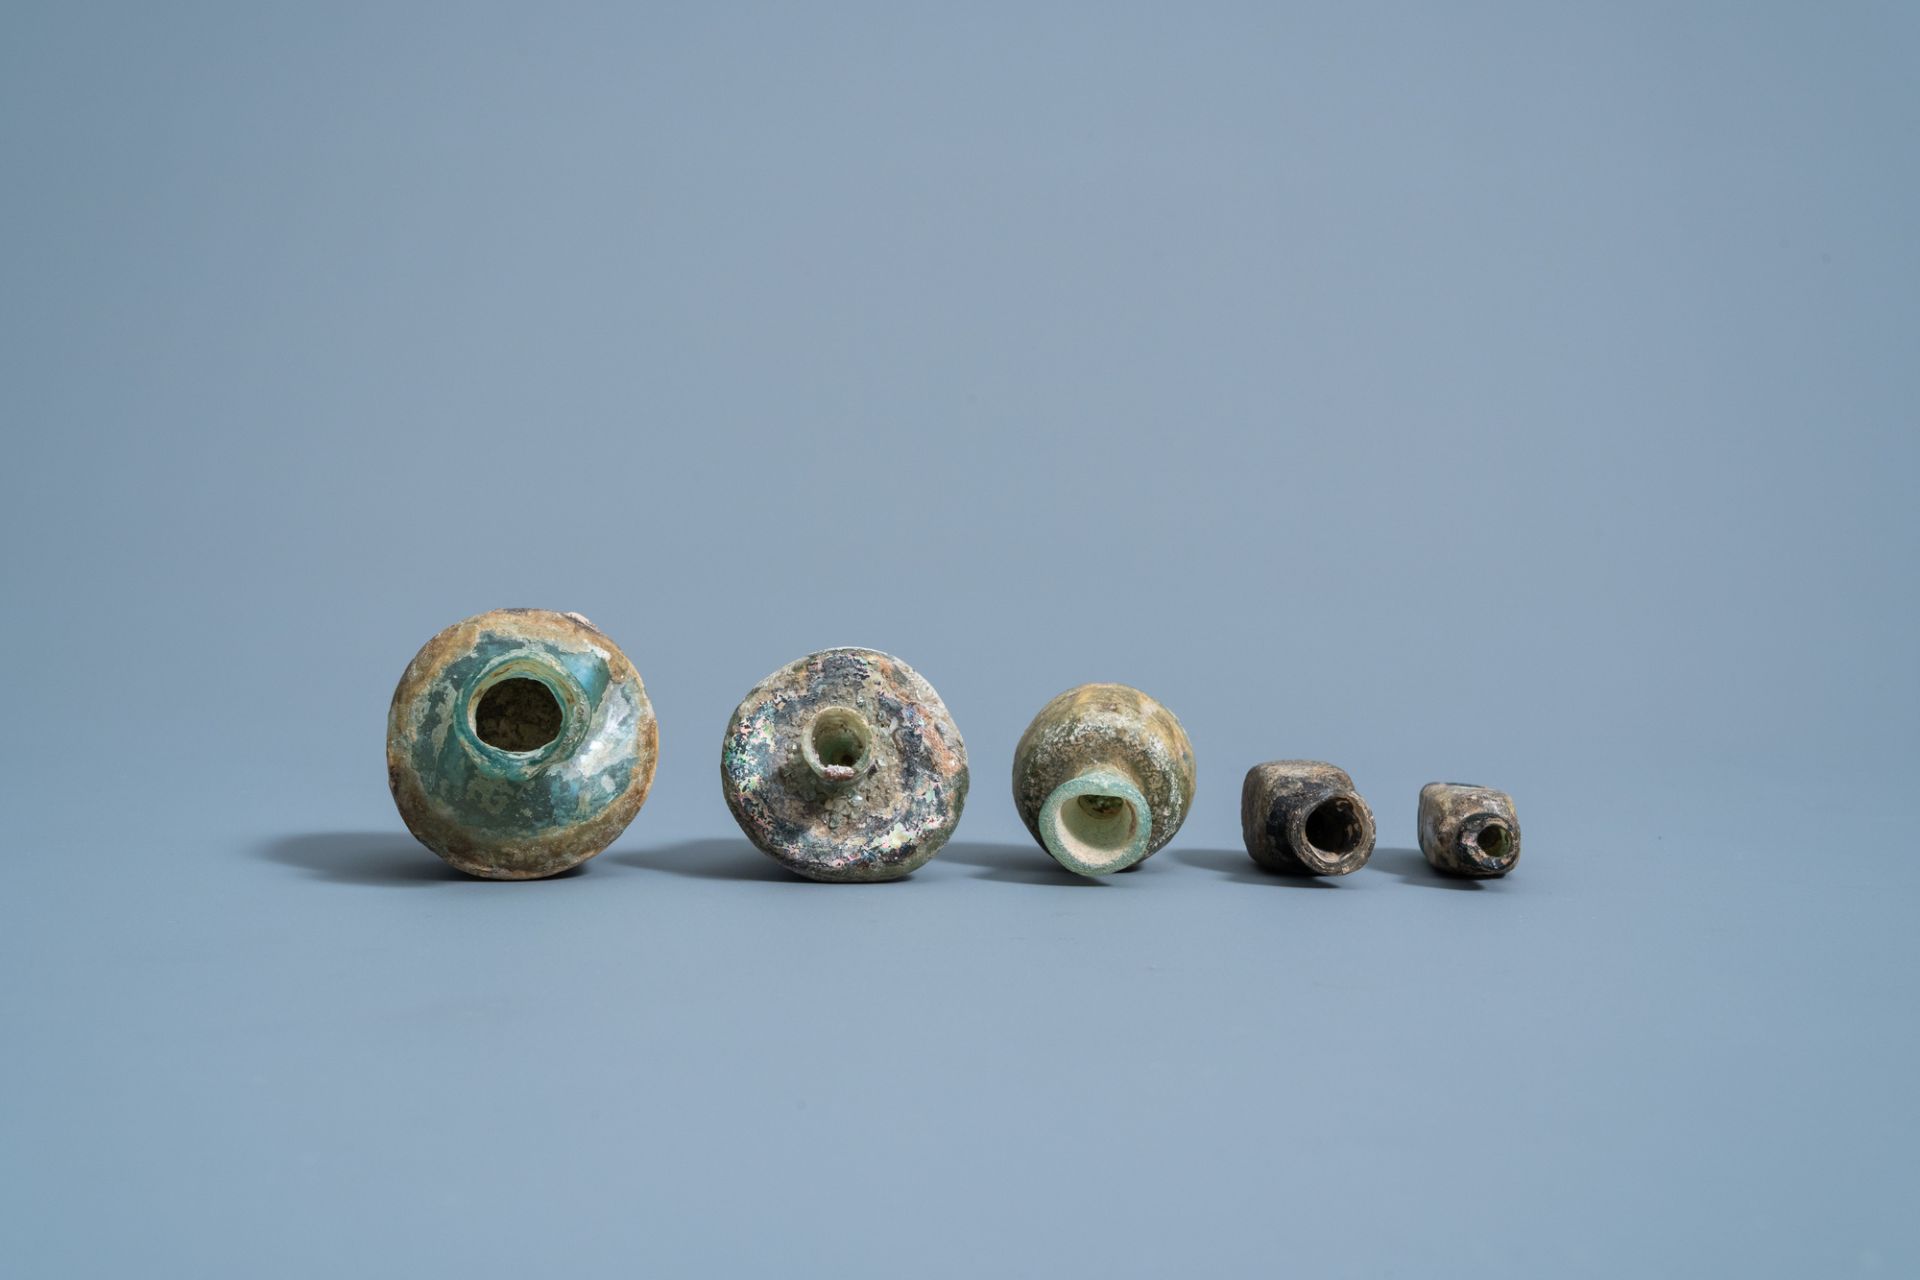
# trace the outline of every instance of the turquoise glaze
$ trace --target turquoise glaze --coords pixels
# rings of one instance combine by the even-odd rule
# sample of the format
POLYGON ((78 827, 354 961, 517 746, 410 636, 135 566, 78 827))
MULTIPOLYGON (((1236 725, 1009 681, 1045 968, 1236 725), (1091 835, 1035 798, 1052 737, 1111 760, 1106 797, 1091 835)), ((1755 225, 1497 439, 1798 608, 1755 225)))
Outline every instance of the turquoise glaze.
POLYGON ((657 758, 657 727, 642 681, 614 642, 578 615, 535 610, 499 610, 450 626, 421 649, 397 687, 389 717, 388 763, 393 795, 410 832, 462 871, 491 878, 521 879, 551 875, 582 863, 612 842, 644 803, 657 758))

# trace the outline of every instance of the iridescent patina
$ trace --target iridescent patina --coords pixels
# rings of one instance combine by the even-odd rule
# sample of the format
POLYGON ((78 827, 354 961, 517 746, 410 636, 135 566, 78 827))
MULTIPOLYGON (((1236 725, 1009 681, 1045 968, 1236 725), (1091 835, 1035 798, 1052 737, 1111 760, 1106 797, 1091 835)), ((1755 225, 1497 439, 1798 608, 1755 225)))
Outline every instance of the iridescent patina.
POLYGON ((735 711, 726 732, 721 763, 723 788, 730 809, 749 841, 795 873, 818 881, 851 882, 899 879, 921 866, 948 840, 960 817, 969 783, 964 742, 936 691, 905 662, 871 649, 839 648, 811 654, 771 674, 750 692, 735 711))
POLYGON ((388 754, 389 783, 403 820, 414 837, 454 866, 473 875, 497 879, 535 879, 571 869, 607 847, 639 811, 650 788, 657 756, 657 725, 640 677, 618 646, 579 614, 509 608, 486 613, 446 628, 420 649, 398 684, 389 713, 388 754))
POLYGON ((1031 833, 1062 866, 1081 875, 1098 876, 1126 870, 1155 853, 1172 839, 1190 811, 1195 785, 1195 760, 1190 740, 1172 711, 1140 691, 1122 684, 1100 683, 1079 686, 1055 697, 1037 715, 1015 748, 1013 787, 1017 810, 1031 833))

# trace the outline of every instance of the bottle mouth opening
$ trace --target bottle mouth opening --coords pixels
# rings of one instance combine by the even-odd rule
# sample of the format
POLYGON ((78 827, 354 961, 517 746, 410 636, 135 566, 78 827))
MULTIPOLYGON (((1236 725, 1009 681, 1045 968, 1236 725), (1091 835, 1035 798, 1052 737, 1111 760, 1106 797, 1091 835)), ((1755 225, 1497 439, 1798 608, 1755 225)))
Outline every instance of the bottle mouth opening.
POLYGON ((1494 862, 1503 861, 1510 853, 1513 843, 1511 832, 1502 822, 1494 821, 1483 826, 1472 839, 1483 857, 1494 862))
POLYGON ((496 682, 483 689, 474 700, 471 710, 474 735, 483 744, 508 753, 526 753, 538 751, 556 741, 561 735, 565 720, 564 708, 555 693, 542 681, 527 676, 514 676, 496 682))
POLYGON ((1075 797, 1059 812, 1058 839, 1072 851, 1078 860, 1091 865, 1106 863, 1123 855, 1134 840, 1139 821, 1124 796, 1090 793, 1075 797))
POLYGON ((1305 820, 1303 833, 1308 843, 1321 852, 1337 857, 1351 853, 1365 842, 1366 825, 1352 799, 1340 795, 1324 801, 1309 812, 1305 820))
POLYGON ((851 782, 869 770, 872 764, 873 730, 865 718, 852 708, 828 707, 818 712, 802 732, 802 755, 810 769, 824 781, 836 784, 851 782))
POLYGON ((1041 842, 1062 866, 1085 875, 1101 875, 1125 869, 1144 857, 1151 832, 1151 814, 1137 789, 1117 776, 1094 775, 1073 779, 1057 788, 1043 807, 1040 820, 1041 842))

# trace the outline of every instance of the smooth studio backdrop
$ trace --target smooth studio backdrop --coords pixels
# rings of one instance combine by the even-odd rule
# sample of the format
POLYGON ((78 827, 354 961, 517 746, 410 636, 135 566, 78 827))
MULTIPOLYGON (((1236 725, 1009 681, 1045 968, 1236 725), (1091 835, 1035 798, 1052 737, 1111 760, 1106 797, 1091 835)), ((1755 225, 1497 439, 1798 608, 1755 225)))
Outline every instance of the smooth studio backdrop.
POLYGON ((11 4, 0 18, 0 531, 5 535, 4 866, 0 902, 0 1270, 10 1275, 1900 1275, 1919 1271, 1913 848, 1920 287, 1920 22, 1908 5, 349 6, 11 4), (585 612, 622 645, 645 677, 662 726, 653 798, 617 845, 577 875, 534 885, 463 881, 405 837, 382 776, 385 705, 404 663, 443 624, 513 604, 585 612), (954 846, 904 884, 843 888, 792 881, 738 838, 717 783, 721 730, 747 688, 792 657, 842 643, 896 652, 936 684, 969 743, 974 789, 954 846), (1086 679, 1137 684, 1181 715, 1199 755, 1198 803, 1176 842, 1136 874, 1094 884, 1060 875, 1019 826, 1007 790, 1013 743, 1045 699, 1086 679), (1380 817, 1374 865, 1337 884, 1267 878, 1239 850, 1237 790, 1249 764, 1301 755, 1347 767, 1380 817), (1441 883, 1412 852, 1417 788, 1435 778, 1500 785, 1518 797, 1526 855, 1505 883, 1441 883))

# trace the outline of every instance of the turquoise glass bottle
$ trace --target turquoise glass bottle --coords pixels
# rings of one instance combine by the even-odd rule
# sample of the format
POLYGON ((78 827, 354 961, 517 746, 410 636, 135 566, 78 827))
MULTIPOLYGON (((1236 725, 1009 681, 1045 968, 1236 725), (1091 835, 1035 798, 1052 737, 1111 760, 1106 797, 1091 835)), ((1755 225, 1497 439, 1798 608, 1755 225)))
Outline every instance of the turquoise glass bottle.
POLYGON ((657 723, 640 677, 618 646, 579 614, 509 608, 485 613, 450 626, 428 641, 406 669, 393 696, 388 723, 388 773, 394 800, 410 833, 443 859, 468 874, 495 879, 530 879, 554 875, 579 865, 608 846, 641 809, 651 785, 657 757, 657 723))

